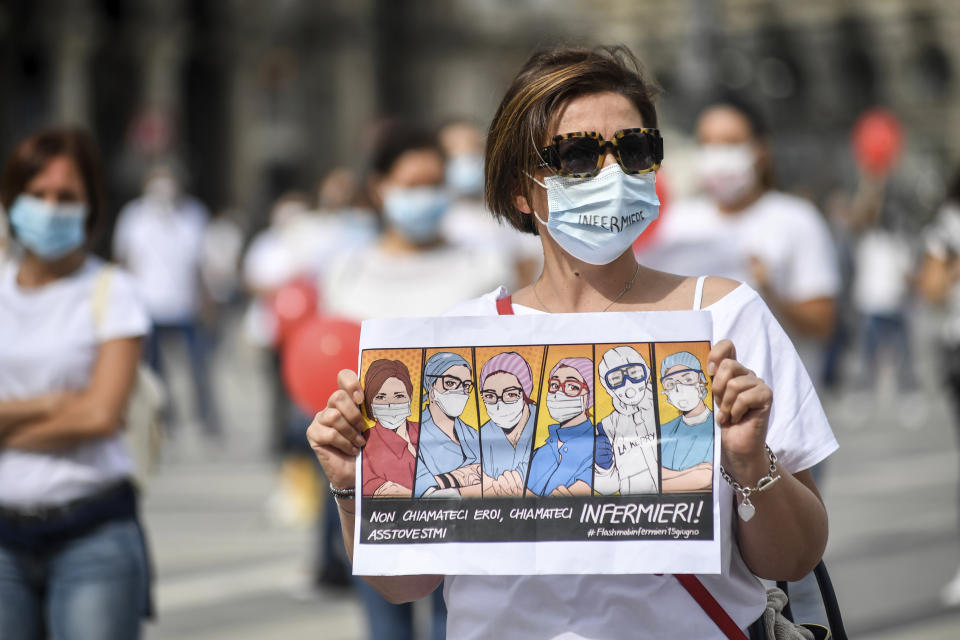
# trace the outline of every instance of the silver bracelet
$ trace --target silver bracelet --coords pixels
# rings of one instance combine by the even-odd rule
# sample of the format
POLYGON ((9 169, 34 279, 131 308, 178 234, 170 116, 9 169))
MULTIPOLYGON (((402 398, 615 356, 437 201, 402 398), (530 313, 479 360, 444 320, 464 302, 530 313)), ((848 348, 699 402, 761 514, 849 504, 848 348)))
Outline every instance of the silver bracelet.
POLYGON ((758 480, 755 488, 743 487, 726 472, 721 464, 719 470, 722 477, 737 493, 741 500, 737 510, 741 520, 747 522, 755 515, 756 509, 749 497, 755 492, 764 492, 782 478, 777 472, 776 464, 778 459, 769 446, 765 444, 765 450, 770 460, 769 473, 758 480))
POLYGON ((330 493, 336 498, 341 499, 355 499, 355 488, 340 489, 335 487, 331 482, 329 486, 330 493))

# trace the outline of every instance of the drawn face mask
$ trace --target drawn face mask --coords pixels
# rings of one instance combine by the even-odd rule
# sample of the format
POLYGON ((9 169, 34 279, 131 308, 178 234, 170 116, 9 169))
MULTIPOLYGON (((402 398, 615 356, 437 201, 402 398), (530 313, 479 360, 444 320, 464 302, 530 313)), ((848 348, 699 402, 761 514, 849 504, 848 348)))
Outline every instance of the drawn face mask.
POLYGON ((434 389, 431 392, 432 399, 443 412, 448 416, 452 418, 456 418, 462 414, 468 401, 469 396, 465 393, 454 391, 439 392, 434 389))
POLYGON ((497 403, 492 405, 488 404, 485 405, 487 412, 493 422, 502 429, 506 431, 514 428, 518 423, 522 414, 525 403, 521 400, 511 403, 504 403, 501 399, 497 403))
POLYGON ((371 409, 374 417, 380 424, 389 429, 396 431, 399 427, 403 425, 407 418, 411 415, 409 403, 395 403, 391 404, 372 404, 371 409))
MULTIPOLYGON (((617 399, 624 405, 629 408, 636 408, 643 399, 646 391, 646 383, 642 382, 637 382, 627 381, 620 387, 614 390, 617 399)), ((627 413, 631 413, 628 409, 627 413)))
POLYGON ((698 406, 701 399, 700 384, 691 385, 683 384, 677 384, 674 390, 667 392, 667 396, 668 402, 684 413, 698 406))
POLYGON ((626 251, 658 215, 660 203, 655 190, 655 172, 634 175, 624 173, 617 163, 603 169, 593 178, 572 178, 549 175, 541 185, 547 190, 548 206, 548 219, 544 222, 550 235, 566 253, 584 262, 595 265, 609 264, 626 251))
POLYGON ((561 424, 580 414, 584 409, 585 396, 579 396, 572 399, 561 392, 547 395, 547 407, 551 416, 561 424))

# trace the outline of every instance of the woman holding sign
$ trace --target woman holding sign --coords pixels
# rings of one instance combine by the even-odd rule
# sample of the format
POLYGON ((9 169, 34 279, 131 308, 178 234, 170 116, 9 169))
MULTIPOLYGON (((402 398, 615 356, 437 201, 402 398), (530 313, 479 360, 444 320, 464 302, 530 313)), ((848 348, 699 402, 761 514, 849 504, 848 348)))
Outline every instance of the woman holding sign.
MULTIPOLYGON (((509 87, 490 127, 485 158, 486 202, 497 218, 542 239, 545 268, 538 281, 509 297, 502 288, 451 310, 450 316, 618 311, 710 310, 715 343, 706 361, 706 374, 712 377, 715 417, 721 429, 721 462, 727 478, 753 490, 752 495, 721 481, 719 488, 723 554, 722 574, 697 576, 731 621, 734 631, 748 629, 766 610, 766 592, 758 578, 796 579, 817 565, 827 542, 827 515, 808 469, 838 448, 809 378, 787 336, 755 291, 737 282, 721 278, 686 278, 652 270, 637 264, 630 246, 659 212, 654 179, 664 153, 652 100, 656 89, 643 78, 631 53, 623 48, 588 49, 563 47, 533 54, 509 87)), ((454 638, 538 637, 718 638, 718 623, 700 608, 677 577, 669 575, 547 575, 525 576, 419 575, 367 577, 368 581, 389 599, 406 602, 429 592, 443 580, 448 610, 448 634, 454 638)), ((364 395, 355 372, 343 371, 339 387, 308 429, 308 437, 337 492, 347 550, 352 551, 355 505, 352 499, 356 457, 364 443, 359 405, 364 395)))

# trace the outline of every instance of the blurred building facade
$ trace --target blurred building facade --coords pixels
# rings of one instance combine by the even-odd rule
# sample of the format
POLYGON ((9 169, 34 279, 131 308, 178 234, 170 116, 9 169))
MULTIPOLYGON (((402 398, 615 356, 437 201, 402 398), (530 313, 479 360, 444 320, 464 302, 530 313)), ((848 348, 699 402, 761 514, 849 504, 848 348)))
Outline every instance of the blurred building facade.
POLYGON ((362 168, 365 128, 380 114, 400 114, 435 122, 449 117, 469 117, 487 123, 510 77, 533 48, 557 42, 596 43, 621 42, 630 45, 665 91, 659 106, 665 123, 682 130, 691 127, 698 105, 721 88, 750 94, 767 111, 779 146, 778 166, 788 185, 820 194, 852 171, 848 150, 848 130, 862 109, 881 104, 899 114, 909 132, 908 143, 943 170, 960 157, 960 137, 946 134, 960 129, 960 3, 949 0, 809 0, 801 3, 772 0, 325 0, 0 0, 0 148, 6 154, 18 138, 53 121, 85 124, 95 132, 108 163, 113 208, 137 192, 143 171, 154 160, 176 158, 187 171, 191 190, 215 208, 237 204, 254 227, 271 199, 288 188, 311 189, 317 177, 336 164, 362 168))

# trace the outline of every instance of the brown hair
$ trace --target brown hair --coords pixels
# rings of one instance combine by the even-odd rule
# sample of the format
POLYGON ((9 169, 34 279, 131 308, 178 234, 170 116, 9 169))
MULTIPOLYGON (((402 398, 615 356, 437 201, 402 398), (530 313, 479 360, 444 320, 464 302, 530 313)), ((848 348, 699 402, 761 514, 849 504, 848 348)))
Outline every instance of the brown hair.
POLYGON ((408 394, 412 397, 413 387, 408 369, 402 362, 397 360, 380 359, 372 362, 364 378, 364 406, 367 417, 372 417, 371 402, 388 378, 398 378, 404 385, 408 394))
POLYGON ((656 128, 657 120, 653 99, 659 91, 657 86, 644 78, 639 62, 624 45, 591 48, 562 46, 536 52, 527 61, 510 85, 492 121, 487 138, 485 158, 485 200, 488 207, 499 220, 505 219, 517 229, 534 234, 538 233, 532 217, 517 210, 514 202, 516 195, 522 195, 529 200, 531 183, 526 174, 533 174, 540 163, 539 150, 545 145, 549 129, 560 108, 571 100, 580 96, 604 92, 615 92, 629 99, 639 111, 645 127, 656 128))
POLYGON ((101 177, 101 166, 96 147, 90 135, 81 129, 69 128, 53 128, 41 131, 22 141, 8 158, 0 180, 0 204, 8 211, 30 181, 45 168, 50 161, 59 156, 66 156, 75 163, 86 192, 88 213, 86 223, 88 240, 94 236, 103 212, 105 201, 101 177))

